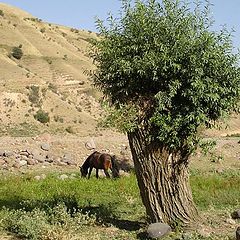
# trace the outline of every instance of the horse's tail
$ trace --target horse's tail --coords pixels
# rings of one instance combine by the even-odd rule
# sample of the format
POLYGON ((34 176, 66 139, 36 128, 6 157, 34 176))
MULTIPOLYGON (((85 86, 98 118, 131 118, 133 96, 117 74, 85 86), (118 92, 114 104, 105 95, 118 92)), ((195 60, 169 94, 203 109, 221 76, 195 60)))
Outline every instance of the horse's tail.
POLYGON ((111 157, 112 171, 113 178, 115 178, 120 177, 119 168, 118 164, 117 163, 116 156, 114 155, 112 156, 111 157))

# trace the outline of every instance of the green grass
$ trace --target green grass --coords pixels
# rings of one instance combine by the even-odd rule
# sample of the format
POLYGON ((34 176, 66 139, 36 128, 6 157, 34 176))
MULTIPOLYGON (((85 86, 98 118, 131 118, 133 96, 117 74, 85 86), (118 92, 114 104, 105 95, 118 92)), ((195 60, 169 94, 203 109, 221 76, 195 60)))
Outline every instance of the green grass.
POLYGON ((240 200, 240 174, 236 173, 237 174, 231 173, 221 174, 196 175, 191 177, 191 182, 193 194, 195 202, 199 208, 205 210, 211 206, 212 206, 218 209, 229 208, 227 207, 233 208, 239 206, 240 200))
MULTIPOLYGON (((146 239, 140 237, 145 225, 145 214, 143 205, 142 205, 135 176, 133 175, 115 180, 103 179, 97 179, 93 176, 90 180, 78 178, 63 180, 58 179, 56 174, 49 174, 45 180, 38 181, 33 178, 33 175, 26 174, 15 176, 2 176, 0 182, 0 227, 2 231, 11 233, 24 239, 136 239, 146 239)), ((198 207, 201 211, 207 211, 212 205, 216 209, 235 209, 239 207, 240 198, 239 194, 240 190, 240 174, 235 174, 230 173, 222 175, 213 174, 209 175, 192 174, 191 181, 194 199, 198 207)), ((201 238, 197 235, 192 235, 190 239, 213 239, 211 238, 201 238)), ((173 235, 170 239, 184 239, 176 235, 173 235)))

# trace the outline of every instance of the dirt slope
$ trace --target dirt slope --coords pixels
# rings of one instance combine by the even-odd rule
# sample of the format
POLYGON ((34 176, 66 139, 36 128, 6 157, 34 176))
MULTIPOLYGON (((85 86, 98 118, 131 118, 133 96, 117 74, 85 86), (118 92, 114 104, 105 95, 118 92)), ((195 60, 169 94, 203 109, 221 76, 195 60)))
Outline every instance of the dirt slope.
POLYGON ((72 29, 58 25, 44 22, 19 9, 0 2, 0 9, 3 13, 0 17, 0 66, 1 70, 0 81, 0 121, 1 125, 0 130, 1 134, 8 134, 12 135, 14 131, 22 130, 22 134, 29 135, 44 131, 52 133, 64 132, 67 127, 70 132, 80 133, 84 135, 95 131, 96 123, 96 118, 101 114, 101 110, 99 102, 99 94, 93 89, 85 71, 93 68, 92 62, 87 55, 87 51, 89 44, 89 40, 98 36, 90 31, 72 29), (50 115, 50 122, 47 124, 43 124, 37 121, 34 116, 40 108, 50 115), (13 47, 20 47, 24 55, 18 60, 12 56, 13 47), (29 131, 30 127, 36 131, 29 131))

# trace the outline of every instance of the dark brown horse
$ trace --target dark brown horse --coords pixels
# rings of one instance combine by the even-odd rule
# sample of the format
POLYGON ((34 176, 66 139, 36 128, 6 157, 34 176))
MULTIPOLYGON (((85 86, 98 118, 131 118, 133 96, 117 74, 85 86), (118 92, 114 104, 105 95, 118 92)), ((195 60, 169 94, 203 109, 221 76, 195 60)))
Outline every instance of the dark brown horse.
POLYGON ((110 178, 108 171, 109 168, 112 172, 112 175, 115 179, 115 177, 119 177, 119 170, 117 166, 115 156, 111 156, 111 155, 106 153, 102 153, 95 151, 88 157, 80 168, 81 176, 86 178, 87 174, 89 179, 93 168, 97 169, 96 170, 96 175, 97 179, 99 177, 98 172, 99 169, 103 169, 105 174, 107 178, 110 178), (89 168, 89 172, 88 170, 89 168))

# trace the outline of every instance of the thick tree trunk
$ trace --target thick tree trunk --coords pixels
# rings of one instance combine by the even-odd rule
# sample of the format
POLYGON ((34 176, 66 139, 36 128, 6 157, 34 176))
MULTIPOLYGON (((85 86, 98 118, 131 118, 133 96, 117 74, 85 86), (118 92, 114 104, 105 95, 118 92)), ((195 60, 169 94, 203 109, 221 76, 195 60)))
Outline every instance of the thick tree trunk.
POLYGON ((151 222, 163 222, 171 224, 178 222, 185 224, 188 224, 195 220, 198 214, 192 198, 192 194, 189 182, 188 166, 187 161, 189 156, 187 153, 185 157, 180 154, 168 152, 165 147, 154 144, 150 144, 145 140, 147 139, 142 131, 139 129, 133 133, 129 133, 128 136, 130 146, 134 162, 136 174, 142 200, 148 217, 151 222))

